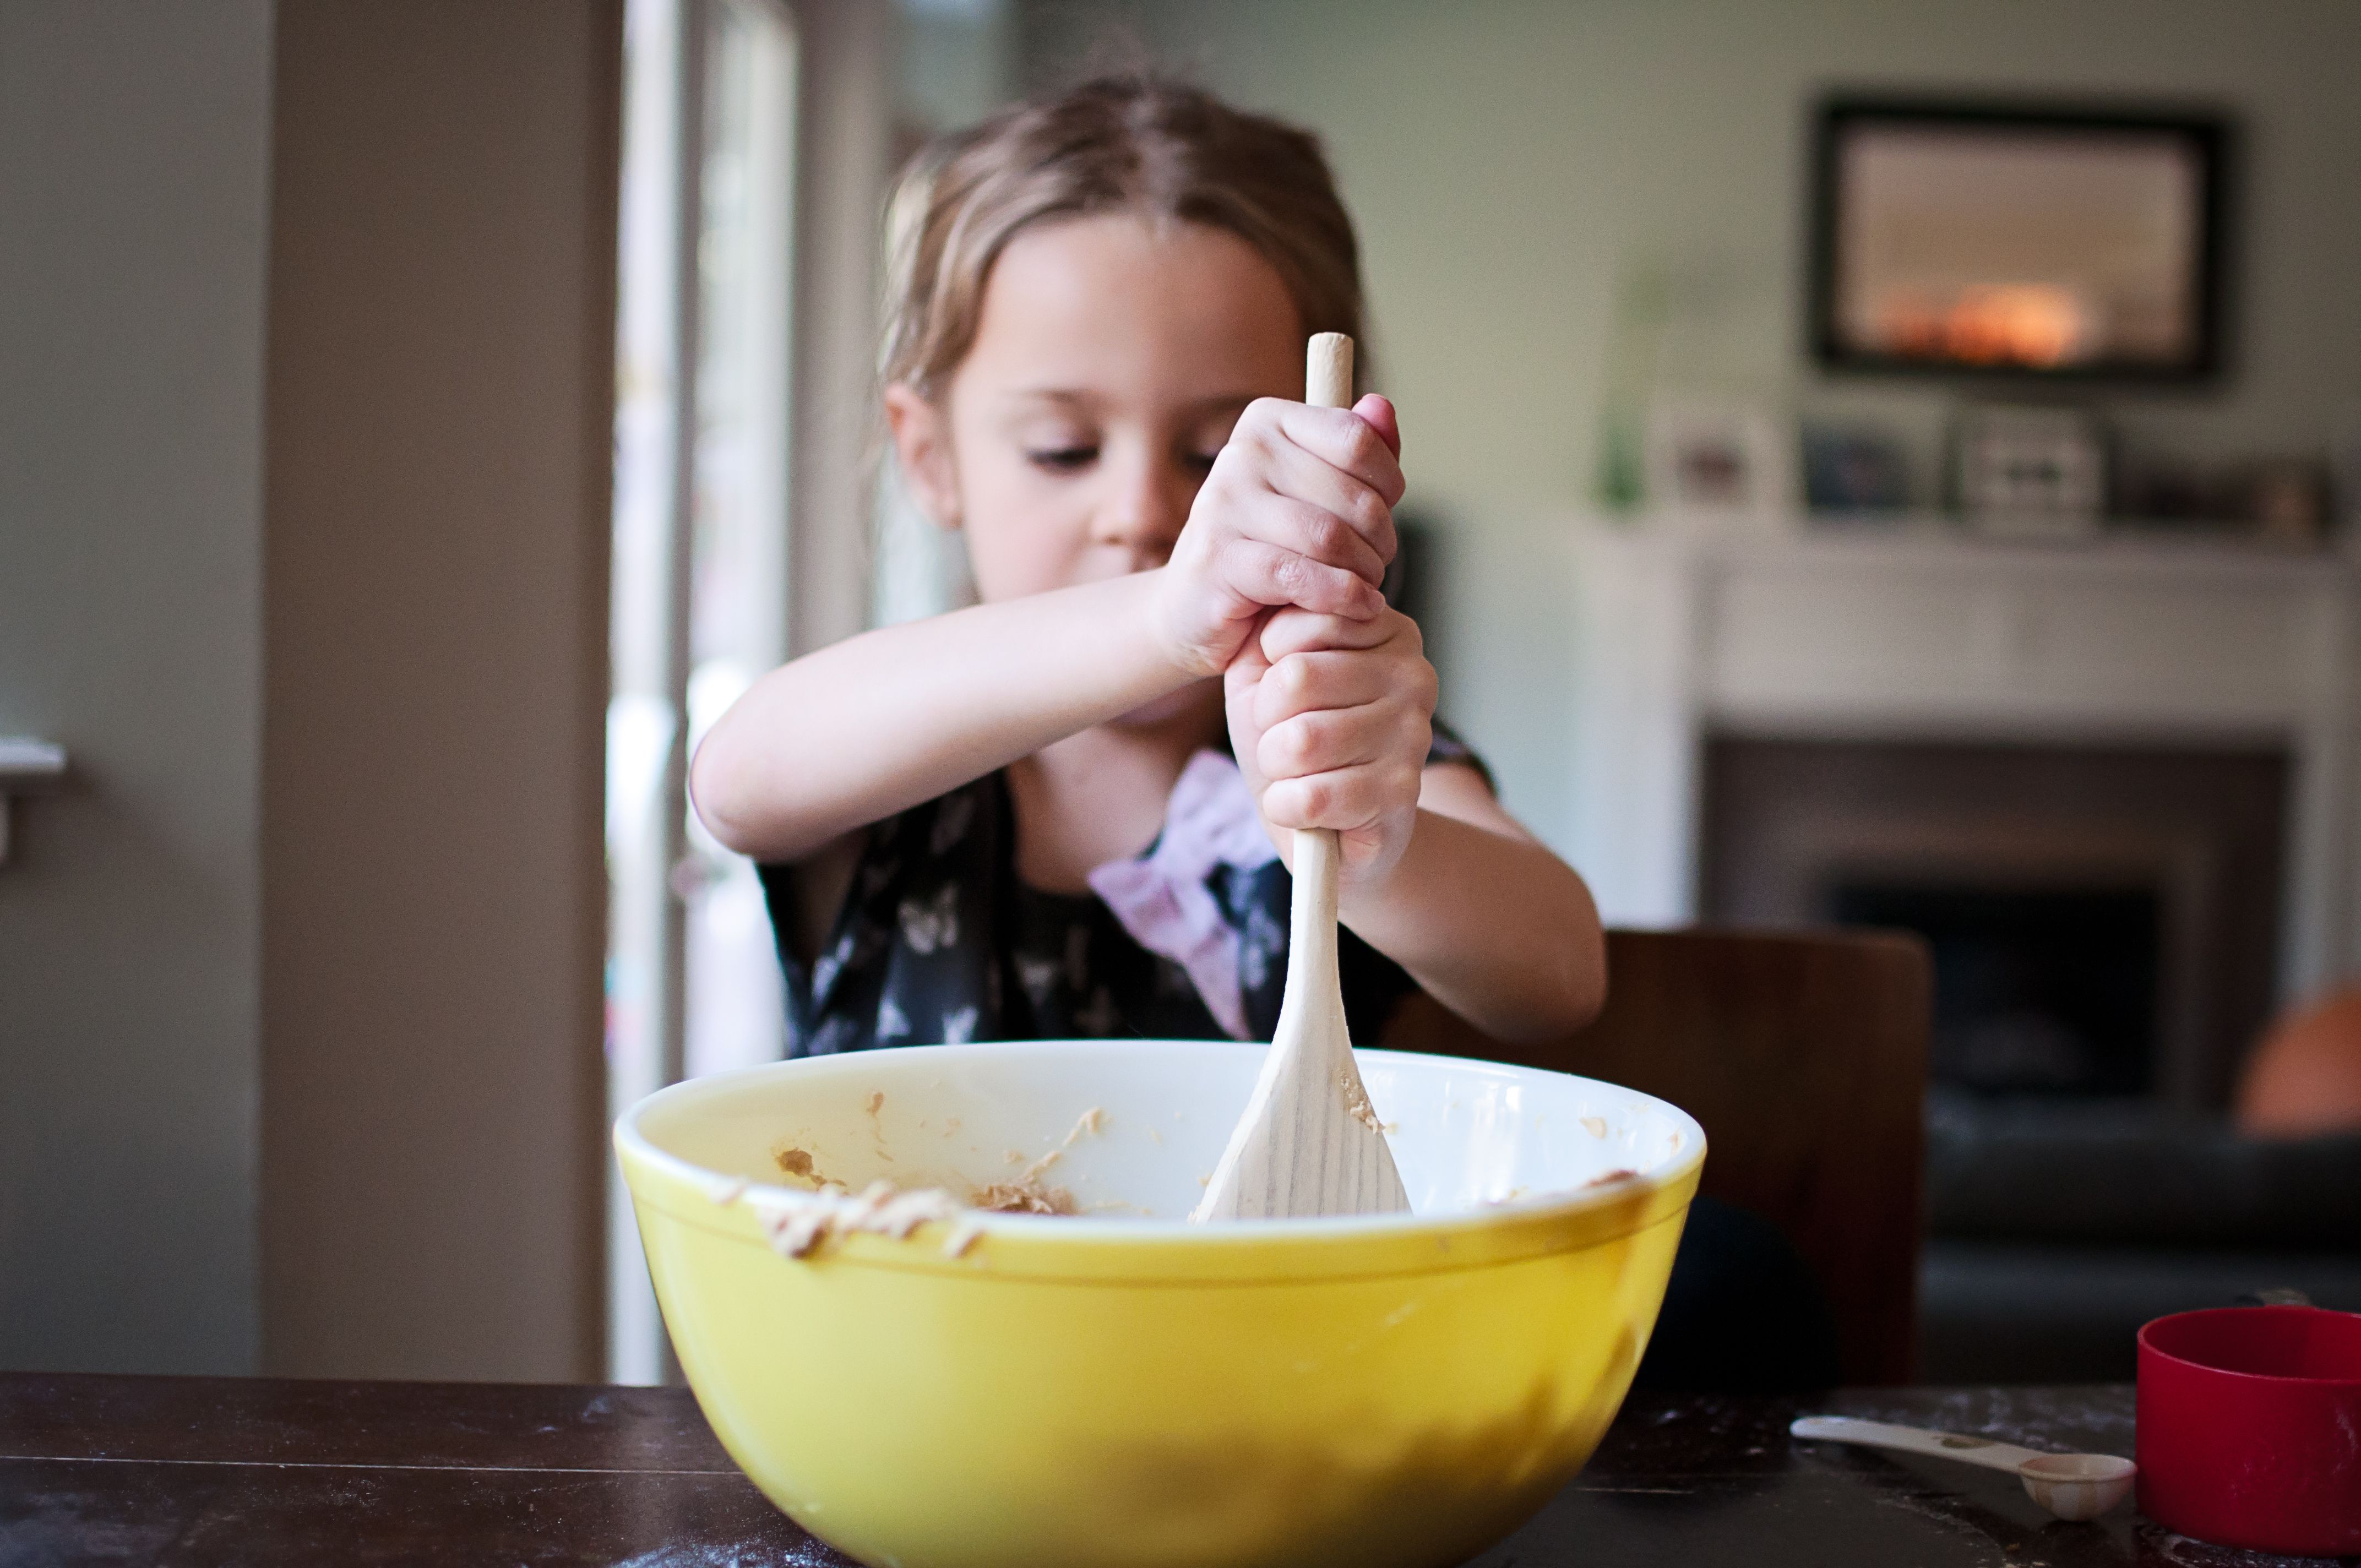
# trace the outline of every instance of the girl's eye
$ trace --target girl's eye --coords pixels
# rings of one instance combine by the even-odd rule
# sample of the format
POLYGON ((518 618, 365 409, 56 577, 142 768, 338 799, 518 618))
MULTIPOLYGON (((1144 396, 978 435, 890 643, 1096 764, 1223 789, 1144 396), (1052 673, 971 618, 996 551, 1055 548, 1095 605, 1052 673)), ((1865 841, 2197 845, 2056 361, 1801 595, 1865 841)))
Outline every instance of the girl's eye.
POLYGON ((1187 453, 1183 455, 1183 463, 1193 471, 1208 475, 1217 460, 1220 448, 1212 451, 1187 453))
POLYGON ((1052 473, 1069 473, 1080 470, 1093 462, 1099 455, 1099 449, 1093 445, 1076 445, 1029 451, 1027 456, 1036 466, 1052 473))

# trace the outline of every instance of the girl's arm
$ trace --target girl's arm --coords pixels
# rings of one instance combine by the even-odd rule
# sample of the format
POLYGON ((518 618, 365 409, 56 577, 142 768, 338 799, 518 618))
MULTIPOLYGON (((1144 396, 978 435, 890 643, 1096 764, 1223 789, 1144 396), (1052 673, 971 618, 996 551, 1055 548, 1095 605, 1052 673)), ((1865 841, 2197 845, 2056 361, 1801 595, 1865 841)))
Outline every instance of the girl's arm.
POLYGON ((1593 901, 1582 878, 1503 810, 1477 770, 1463 763, 1439 763, 1425 769, 1411 841, 1385 882, 1340 905, 1340 918, 1372 946, 1401 964, 1431 995, 1486 1032, 1513 1044, 1561 1037, 1595 1017, 1606 997, 1604 936, 1593 901))
POLYGON ((1152 635, 1148 609, 1158 591, 1157 574, 1148 572, 880 629, 818 651, 763 676, 711 727, 693 763, 689 785, 697 810, 715 838, 735 851, 770 861, 797 861, 855 828, 917 805, 1074 732, 1118 716, 1178 688, 1190 678, 1152 635))
POLYGON ((1378 585, 1395 547, 1389 507, 1402 493, 1390 406, 1372 396, 1358 413, 1261 399, 1245 411, 1199 493, 1166 566, 872 631, 817 652, 762 677, 708 732, 690 768, 691 796, 710 831, 728 848, 766 861, 798 861, 850 831, 935 796, 1062 738, 1124 714, 1195 680, 1221 674, 1273 607, 1293 606, 1349 625, 1385 612, 1378 585))

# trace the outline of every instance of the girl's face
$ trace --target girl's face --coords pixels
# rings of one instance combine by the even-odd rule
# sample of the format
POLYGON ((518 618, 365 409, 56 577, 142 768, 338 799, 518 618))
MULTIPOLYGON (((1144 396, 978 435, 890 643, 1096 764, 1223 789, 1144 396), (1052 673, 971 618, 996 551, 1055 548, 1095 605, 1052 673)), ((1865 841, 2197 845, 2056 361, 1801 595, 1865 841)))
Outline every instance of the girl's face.
POLYGON ((1005 247, 988 280, 975 339, 938 407, 898 384, 887 392, 887 409, 905 473, 918 501, 941 526, 964 530, 974 579, 985 601, 1010 598, 1159 566, 1167 560, 1198 489, 1245 405, 1259 396, 1301 397, 1303 334, 1297 310, 1276 271, 1243 239, 1206 225, 1111 214, 1027 228, 1005 247))

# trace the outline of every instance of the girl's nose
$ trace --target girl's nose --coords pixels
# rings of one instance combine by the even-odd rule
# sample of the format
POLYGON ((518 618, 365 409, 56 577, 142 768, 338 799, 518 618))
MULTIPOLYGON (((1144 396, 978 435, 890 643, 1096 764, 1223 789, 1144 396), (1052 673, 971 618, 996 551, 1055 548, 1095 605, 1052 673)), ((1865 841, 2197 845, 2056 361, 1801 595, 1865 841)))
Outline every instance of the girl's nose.
POLYGON ((1130 550, 1137 567, 1160 565, 1168 558, 1187 519, 1197 480, 1178 464, 1141 457, 1123 465, 1110 478, 1114 480, 1098 515, 1097 542, 1130 550))

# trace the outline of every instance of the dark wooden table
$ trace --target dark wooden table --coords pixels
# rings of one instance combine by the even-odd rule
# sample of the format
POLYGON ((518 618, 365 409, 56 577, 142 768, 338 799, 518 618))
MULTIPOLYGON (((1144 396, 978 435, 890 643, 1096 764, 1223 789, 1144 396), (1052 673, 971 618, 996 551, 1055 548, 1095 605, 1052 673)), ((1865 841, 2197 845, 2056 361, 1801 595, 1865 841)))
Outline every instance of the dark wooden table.
MULTIPOLYGON (((685 1390, 0 1374, 0 1564, 629 1563, 634 1568, 847 1564, 776 1512, 730 1464, 685 1390)), ((1636 1396, 1587 1471, 1520 1533, 1477 1560, 1483 1568, 1706 1564, 2114 1565, 2223 1568, 2273 1561, 2203 1547, 2122 1511, 2093 1526, 2049 1521, 2007 1475, 1791 1442, 1784 1426, 1805 1406, 1784 1400, 1636 1396)), ((2042 1444, 2131 1453, 2132 1398, 2129 1387, 1846 1392, 1809 1407, 2042 1444)))

